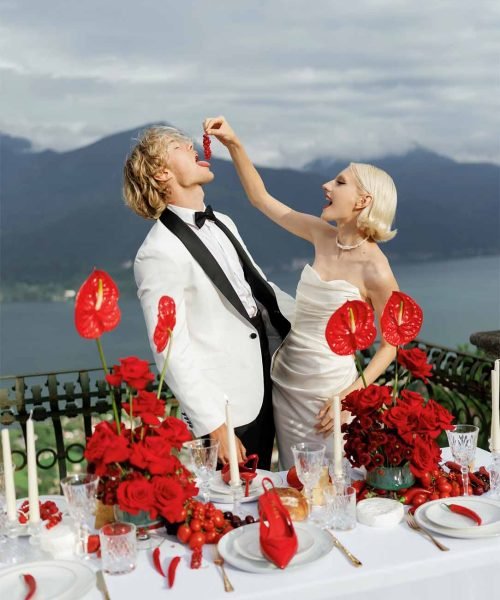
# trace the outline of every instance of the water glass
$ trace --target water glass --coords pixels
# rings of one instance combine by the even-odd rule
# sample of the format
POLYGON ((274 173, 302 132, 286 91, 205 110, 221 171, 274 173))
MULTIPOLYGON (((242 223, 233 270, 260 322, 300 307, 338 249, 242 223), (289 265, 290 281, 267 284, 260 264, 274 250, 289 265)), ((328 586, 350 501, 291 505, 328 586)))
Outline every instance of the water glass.
POLYGON ((88 558, 92 557, 88 553, 87 545, 90 528, 94 529, 96 508, 96 497, 99 478, 96 474, 84 474, 71 475, 61 480, 61 486, 68 506, 68 510, 71 516, 77 525, 78 539, 77 554, 83 558, 88 558))
POLYGON ((299 443, 291 446, 292 454, 293 452, 297 476, 303 485, 306 497, 308 501, 308 511, 310 516, 312 508, 312 490, 318 482, 322 470, 326 445, 319 443, 312 442, 310 443, 299 443))
POLYGON ((210 481, 214 476, 217 464, 219 442, 204 438, 183 443, 183 447, 187 449, 188 453, 189 467, 196 475, 200 484, 200 493, 204 502, 207 503, 210 498, 210 481))
POLYGON ((130 572, 135 569, 137 557, 136 526, 131 523, 115 522, 113 523, 104 525, 99 532, 102 562, 102 568, 104 572, 112 575, 125 574, 130 572))
POLYGON ((323 492, 326 506, 327 518, 327 526, 332 529, 337 530, 348 530, 353 529, 356 525, 356 491, 351 485, 340 489, 334 486, 330 488, 326 488, 323 492))
POLYGON ((464 424, 465 425, 456 425, 453 430, 447 432, 448 441, 453 458, 460 465, 463 479, 464 496, 469 496, 469 465, 473 465, 477 446, 477 441, 479 429, 477 426, 464 424))
POLYGON ((490 475, 490 496, 496 499, 500 499, 500 452, 493 452, 492 454, 493 462, 487 469, 490 475))

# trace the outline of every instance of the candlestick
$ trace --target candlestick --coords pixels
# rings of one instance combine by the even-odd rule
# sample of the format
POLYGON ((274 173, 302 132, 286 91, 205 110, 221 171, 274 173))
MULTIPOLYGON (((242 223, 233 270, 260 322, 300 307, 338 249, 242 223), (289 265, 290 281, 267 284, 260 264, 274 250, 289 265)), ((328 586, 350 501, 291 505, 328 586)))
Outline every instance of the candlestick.
POLYGON ((239 469, 237 457, 236 444, 236 440, 233 427, 231 410, 228 398, 225 395, 226 405, 226 426, 229 456, 230 476, 230 485, 232 486, 241 485, 239 473, 239 469))
POLYGON ((491 425, 490 448, 492 452, 500 452, 500 360, 496 359, 495 362, 495 368, 491 372, 492 409, 491 425))
POLYGON ((341 405, 339 396, 335 394, 333 401, 333 416, 334 420, 333 437, 333 445, 334 478, 343 478, 343 439, 341 431, 341 405))
POLYGON ((34 427, 34 422, 31 413, 29 418, 26 423, 26 437, 27 459, 28 485, 29 513, 29 518, 30 524, 36 525, 40 520, 39 494, 38 487, 37 466, 35 442, 34 427))
POLYGON ((5 487, 5 496, 7 516, 9 522, 17 522, 16 497, 15 491, 14 474, 11 450, 9 432, 8 428, 4 428, 1 432, 3 459, 5 487))

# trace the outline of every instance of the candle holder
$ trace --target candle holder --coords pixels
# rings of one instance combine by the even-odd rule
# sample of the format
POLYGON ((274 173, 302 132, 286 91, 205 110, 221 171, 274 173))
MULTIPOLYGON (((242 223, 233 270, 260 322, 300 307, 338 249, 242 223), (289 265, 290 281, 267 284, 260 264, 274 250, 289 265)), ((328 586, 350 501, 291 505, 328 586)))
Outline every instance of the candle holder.
POLYGON ((0 535, 0 542, 3 548, 0 546, 2 558, 2 562, 13 565, 18 564, 26 560, 19 541, 20 527, 17 520, 12 520, 6 519, 4 527, 5 535, 0 535))
POLYGON ((490 495, 495 498, 500 498, 500 451, 492 451, 492 463, 489 465, 488 470, 490 474, 490 495))
POLYGON ((41 546, 41 536, 43 528, 43 523, 41 520, 34 523, 28 523, 29 543, 29 547, 25 549, 25 560, 29 562, 34 561, 45 560, 52 558, 51 554, 43 550, 41 546))
POLYGON ((232 507, 232 511, 233 515, 240 516, 241 518, 241 501, 243 497, 243 491, 241 481, 239 481, 236 483, 230 482, 230 487, 232 499, 233 506, 232 507))

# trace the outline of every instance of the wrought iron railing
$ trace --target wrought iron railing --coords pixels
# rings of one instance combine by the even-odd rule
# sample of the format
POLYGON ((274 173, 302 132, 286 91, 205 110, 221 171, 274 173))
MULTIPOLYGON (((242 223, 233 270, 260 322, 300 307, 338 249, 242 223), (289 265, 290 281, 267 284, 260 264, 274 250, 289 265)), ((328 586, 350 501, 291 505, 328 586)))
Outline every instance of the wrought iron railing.
MULTIPOLYGON (((92 432, 92 419, 111 413, 111 402, 102 369, 85 370, 0 377, 0 423, 4 426, 10 426, 18 432, 17 443, 12 444, 17 470, 23 471, 26 464, 25 444, 26 422, 31 412, 35 421, 46 426, 38 425, 37 461, 41 469, 57 471, 53 474, 59 479, 66 475, 68 464, 79 465, 83 462, 85 440, 92 432)), ((431 382, 426 387, 427 393, 451 411, 459 422, 476 423, 480 428, 479 447, 487 448, 491 417, 491 402, 490 371, 493 364, 490 360, 419 340, 417 345, 424 350, 434 368, 431 382)), ((178 404, 165 387, 162 395, 167 401, 167 414, 178 415, 178 404)), ((383 383, 390 381, 394 375, 393 365, 378 382, 383 383)), ((117 396, 118 404, 125 392, 124 388, 117 396)), ((367 351, 364 355, 365 360, 369 360, 370 355, 367 351)), ((154 382, 152 390, 156 388, 158 382, 154 382)))

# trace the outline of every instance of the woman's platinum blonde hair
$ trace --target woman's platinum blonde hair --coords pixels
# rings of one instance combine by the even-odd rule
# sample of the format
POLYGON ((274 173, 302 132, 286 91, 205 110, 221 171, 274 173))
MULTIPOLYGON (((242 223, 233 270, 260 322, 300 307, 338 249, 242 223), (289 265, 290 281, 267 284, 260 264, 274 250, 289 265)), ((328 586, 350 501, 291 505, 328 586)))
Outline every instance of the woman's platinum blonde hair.
POLYGON ((360 191, 371 196, 372 202, 360 212, 357 222, 358 229, 375 241, 380 242, 388 241, 395 237, 397 230, 391 230, 395 216, 397 203, 397 192, 393 179, 384 171, 370 164, 358 163, 350 163, 349 167, 353 173, 360 191))
POLYGON ((159 181, 154 177, 167 166, 168 156, 168 145, 175 141, 191 142, 190 138, 185 135, 180 131, 172 127, 162 126, 154 126, 141 133, 135 146, 127 157, 124 168, 123 195, 125 203, 140 216, 149 219, 157 219, 163 211, 168 203, 168 182, 159 181))

